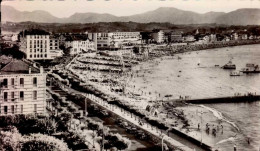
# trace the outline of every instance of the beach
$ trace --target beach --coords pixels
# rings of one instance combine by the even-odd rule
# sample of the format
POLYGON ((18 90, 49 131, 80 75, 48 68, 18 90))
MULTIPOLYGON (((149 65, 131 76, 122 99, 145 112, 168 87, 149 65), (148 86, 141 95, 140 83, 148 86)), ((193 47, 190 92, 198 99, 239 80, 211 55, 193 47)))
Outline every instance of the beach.
MULTIPOLYGON (((227 96, 232 96, 236 93, 245 94, 249 92, 255 92, 259 95, 258 86, 253 82, 259 78, 258 75, 235 77, 230 77, 229 72, 219 68, 226 63, 232 58, 236 64, 238 69, 243 68, 247 62, 258 63, 257 60, 259 57, 257 50, 260 45, 250 45, 246 46, 241 46, 222 48, 192 52, 188 52, 171 56, 149 59, 143 62, 140 62, 132 67, 124 67, 125 73, 120 72, 122 69, 114 59, 116 65, 111 66, 111 61, 108 66, 106 61, 99 61, 92 66, 88 60, 88 65, 97 69, 85 70, 73 68, 73 66, 84 66, 84 62, 78 62, 71 66, 71 71, 78 75, 88 83, 94 86, 105 94, 120 101, 128 106, 144 112, 147 117, 163 122, 166 125, 182 132, 214 148, 218 148, 222 150, 232 149, 235 144, 240 147, 235 140, 242 137, 241 130, 237 123, 227 115, 223 115, 220 111, 206 105, 192 105, 174 102, 170 105, 165 103, 169 99, 214 97, 227 96), (151 106, 154 108, 153 113, 147 110, 147 106, 151 106), (206 131, 206 127, 209 127, 209 132, 206 131), (109 71, 99 70, 105 68, 109 71), (154 116, 155 110, 158 116, 154 116), (214 134, 211 132, 215 129, 214 134), (241 62, 241 56, 243 61, 241 62), (228 146, 226 143, 230 143, 228 146)), ((86 60, 90 56, 82 56, 77 59, 86 60)), ((96 60, 93 55, 91 61, 96 60)), ((120 62, 119 57, 117 61, 120 62)))

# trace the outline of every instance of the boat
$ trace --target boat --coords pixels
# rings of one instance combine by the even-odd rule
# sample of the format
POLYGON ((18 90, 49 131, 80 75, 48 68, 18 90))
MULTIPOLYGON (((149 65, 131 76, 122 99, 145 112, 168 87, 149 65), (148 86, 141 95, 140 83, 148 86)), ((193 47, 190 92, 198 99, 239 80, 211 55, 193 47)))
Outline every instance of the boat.
POLYGON ((231 76, 240 76, 241 75, 240 72, 239 72, 233 71, 235 72, 231 72, 230 75, 231 76))
POLYGON ((246 73, 260 73, 260 70, 259 65, 251 64, 246 64, 246 68, 243 68, 241 71, 241 72, 246 73))
POLYGON ((230 61, 221 68, 226 69, 236 69, 236 65, 232 63, 231 59, 230 61))

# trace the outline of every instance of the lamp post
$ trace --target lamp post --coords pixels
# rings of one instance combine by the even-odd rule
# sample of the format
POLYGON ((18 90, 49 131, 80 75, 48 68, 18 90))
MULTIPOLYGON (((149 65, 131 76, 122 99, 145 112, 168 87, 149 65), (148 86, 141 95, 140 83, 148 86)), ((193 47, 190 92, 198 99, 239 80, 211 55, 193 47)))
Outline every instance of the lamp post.
POLYGON ((102 128, 102 144, 101 151, 105 150, 104 149, 104 123, 102 122, 103 127, 102 128))
POLYGON ((87 116, 88 115, 87 110, 87 99, 85 95, 85 116, 87 116))
MULTIPOLYGON (((201 112, 203 111, 200 112, 201 116, 201 123, 200 121, 201 126, 199 127, 202 127, 202 115, 207 112, 201 112)), ((202 144, 202 129, 201 131, 201 146, 202 144)))
POLYGON ((165 136, 163 134, 162 136, 162 151, 163 151, 163 141, 165 136))

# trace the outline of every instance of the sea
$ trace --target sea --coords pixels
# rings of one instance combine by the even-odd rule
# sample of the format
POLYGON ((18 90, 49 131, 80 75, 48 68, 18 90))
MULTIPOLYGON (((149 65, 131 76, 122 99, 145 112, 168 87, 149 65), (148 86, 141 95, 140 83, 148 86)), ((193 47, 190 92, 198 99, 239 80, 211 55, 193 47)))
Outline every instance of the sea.
MULTIPOLYGON (((188 52, 181 54, 177 54, 174 56, 160 58, 142 63, 134 68, 134 70, 139 70, 137 74, 131 79, 131 84, 135 86, 135 88, 150 94, 154 94, 158 97, 165 98, 165 96, 170 96, 173 98, 186 97, 194 99, 199 98, 226 97, 224 96, 244 95, 251 93, 260 95, 260 74, 243 74, 240 76, 230 76, 231 71, 238 71, 245 67, 247 63, 260 64, 260 44, 249 45, 220 48, 204 50, 200 51, 188 52), (236 70, 226 70, 221 67, 230 61, 236 65, 236 70)), ((202 104, 211 111, 215 111, 226 119, 238 126, 239 130, 238 134, 233 137, 227 138, 218 143, 220 150, 228 151, 232 150, 235 145, 237 150, 260 151, 260 100, 255 102, 210 104, 202 104)))

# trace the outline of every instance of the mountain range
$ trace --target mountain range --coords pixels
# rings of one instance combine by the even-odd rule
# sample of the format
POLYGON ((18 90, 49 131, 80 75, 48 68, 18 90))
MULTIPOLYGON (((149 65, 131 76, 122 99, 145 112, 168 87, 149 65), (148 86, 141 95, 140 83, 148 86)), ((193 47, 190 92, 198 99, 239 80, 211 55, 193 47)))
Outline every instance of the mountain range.
POLYGON ((129 22, 129 21, 142 23, 157 22, 167 22, 175 24, 213 24, 240 25, 260 25, 260 9, 252 8, 245 8, 226 13, 222 12, 210 12, 202 14, 190 11, 186 11, 182 10, 172 7, 161 7, 155 10, 135 15, 127 16, 117 16, 109 14, 89 13, 76 13, 66 18, 59 18, 54 16, 47 11, 39 10, 34 11, 30 12, 26 11, 19 11, 12 7, 6 5, 2 5, 1 8, 2 15, 1 17, 3 22, 7 21, 14 22, 25 22, 27 21, 43 23, 86 23, 109 22, 129 22))

